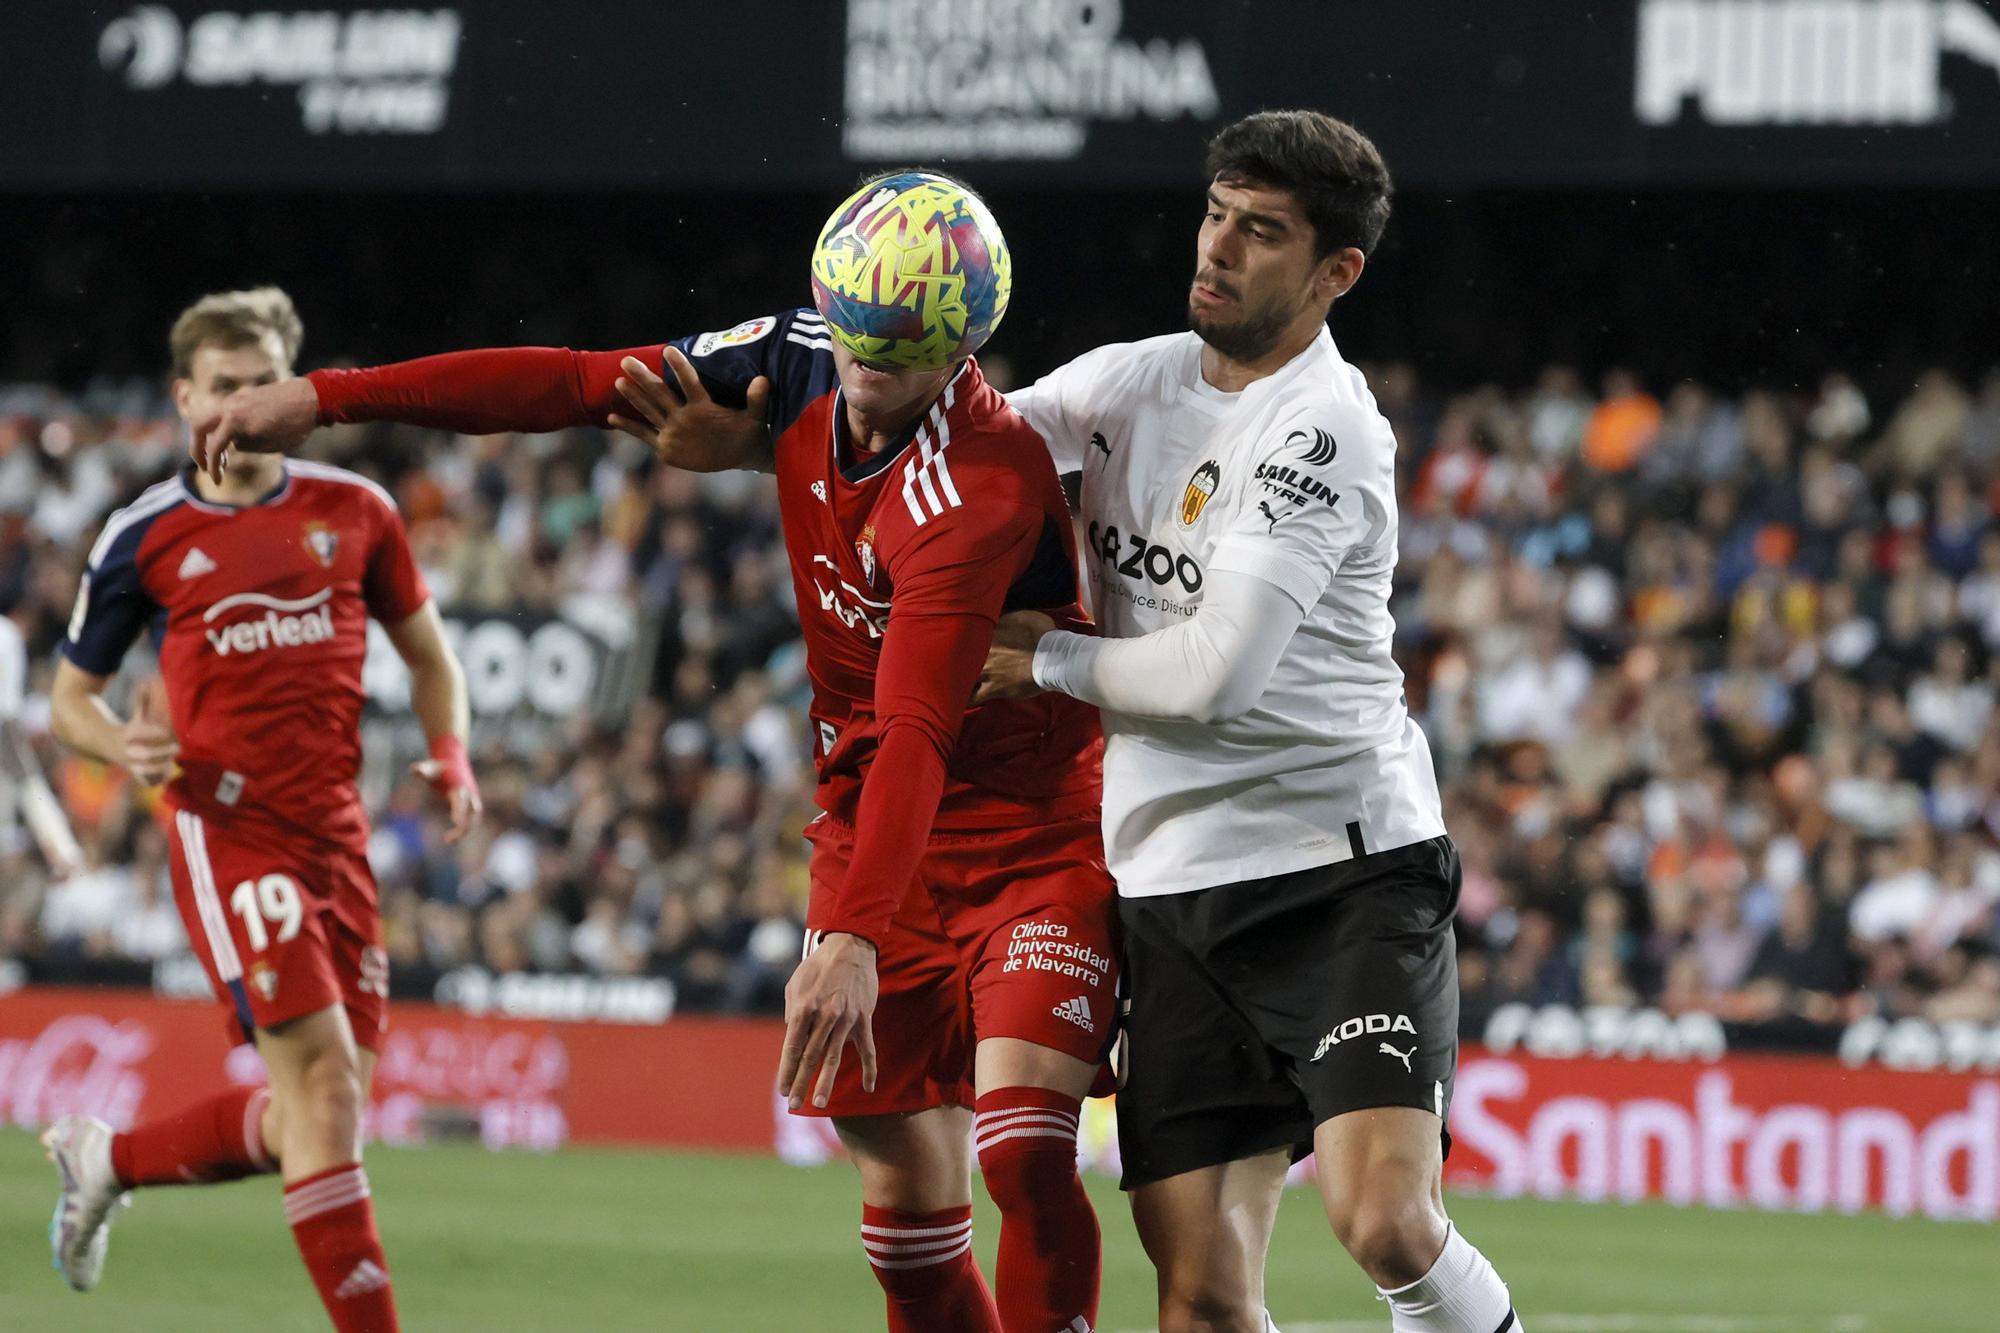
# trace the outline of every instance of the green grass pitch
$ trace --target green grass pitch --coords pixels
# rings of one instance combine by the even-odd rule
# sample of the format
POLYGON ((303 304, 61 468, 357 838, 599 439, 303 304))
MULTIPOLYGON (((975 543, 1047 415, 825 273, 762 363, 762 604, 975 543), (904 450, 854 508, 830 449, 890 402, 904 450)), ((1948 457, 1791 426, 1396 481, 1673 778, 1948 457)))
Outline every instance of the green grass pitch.
MULTIPOLYGON (((799 1170, 763 1158, 576 1150, 541 1156, 456 1146, 371 1153, 370 1173, 406 1328, 415 1333, 749 1333, 880 1329, 877 1296, 856 1241, 855 1182, 845 1165, 799 1170)), ((1460 1198, 1453 1214, 1509 1280, 1529 1333, 1967 1333, 2000 1329, 2000 1238, 1990 1226, 1864 1217, 1803 1216, 1460 1198)), ((326 1327, 284 1228, 274 1181, 146 1192, 117 1224, 103 1286, 89 1296, 71 1293, 50 1268, 45 1236, 55 1178, 31 1135, 0 1131, 0 1330, 41 1333, 320 1333, 326 1327)), ((1269 1268, 1270 1306, 1286 1333, 1385 1333, 1389 1322, 1366 1282, 1334 1247, 1312 1192, 1296 1189, 1287 1195, 1269 1268)), ((1103 1333, 1152 1329, 1152 1278, 1115 1187, 1092 1181, 1106 1237, 1103 1333)), ((977 1237, 989 1272, 998 1221, 982 1198, 977 1237)))

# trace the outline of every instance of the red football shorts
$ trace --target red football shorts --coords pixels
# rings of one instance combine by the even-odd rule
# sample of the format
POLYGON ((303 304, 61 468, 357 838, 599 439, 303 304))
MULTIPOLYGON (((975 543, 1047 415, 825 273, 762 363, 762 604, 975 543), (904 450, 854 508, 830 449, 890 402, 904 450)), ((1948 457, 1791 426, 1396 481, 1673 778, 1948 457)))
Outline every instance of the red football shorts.
MULTIPOLYGON (((879 998, 872 1020, 879 1075, 874 1093, 863 1091, 857 1052, 847 1049, 826 1109, 806 1104, 800 1113, 839 1116, 905 1113, 942 1105, 972 1106, 975 1043, 990 1036, 1022 1039, 1095 1064, 1105 1056, 1115 1032, 1116 944, 1115 888, 1104 861, 1099 821, 1093 817, 994 832, 934 835, 878 953, 879 998)), ((825 817, 808 826, 814 904, 825 902, 846 873, 855 841, 853 828, 825 817)), ((809 911, 807 949, 819 939, 819 924, 809 911)))
POLYGON ((218 998, 232 1009, 232 1028, 247 1042, 254 1028, 267 1028, 337 1004, 346 1010, 358 1046, 376 1051, 386 1026, 388 978, 374 878, 363 851, 302 840, 255 821, 223 822, 175 809, 169 826, 174 897, 194 950, 202 960, 218 998))

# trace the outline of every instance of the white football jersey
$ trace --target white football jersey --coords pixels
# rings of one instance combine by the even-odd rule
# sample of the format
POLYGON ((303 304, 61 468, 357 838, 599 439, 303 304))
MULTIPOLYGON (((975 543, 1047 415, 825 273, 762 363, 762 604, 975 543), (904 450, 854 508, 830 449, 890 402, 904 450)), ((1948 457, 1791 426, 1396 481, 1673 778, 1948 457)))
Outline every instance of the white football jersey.
POLYGON ((1396 554, 1395 440, 1364 382, 1323 329, 1311 346, 1275 373, 1232 395, 1213 388, 1199 374, 1201 342, 1193 332, 1098 348, 1008 398, 1045 438, 1061 472, 1082 470, 1081 500, 1092 607, 1106 638, 1139 636, 1183 622, 1201 603, 1203 581, 1217 569, 1251 575, 1278 586, 1307 613, 1261 698, 1247 713, 1221 724, 1150 719, 1105 710, 1104 832, 1109 865, 1126 897, 1177 893, 1291 872, 1437 837, 1445 831, 1428 743, 1404 706, 1402 673, 1392 658, 1389 601, 1396 554))

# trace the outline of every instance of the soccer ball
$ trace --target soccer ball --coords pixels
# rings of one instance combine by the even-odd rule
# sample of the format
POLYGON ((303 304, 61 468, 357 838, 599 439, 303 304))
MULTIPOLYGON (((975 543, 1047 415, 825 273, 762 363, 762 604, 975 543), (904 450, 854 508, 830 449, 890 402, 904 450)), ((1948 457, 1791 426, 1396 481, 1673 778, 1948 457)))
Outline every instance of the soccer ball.
POLYGON ((971 355, 991 336, 1005 313, 1011 290, 1011 261, 1004 237, 984 202, 968 188, 934 174, 913 172, 893 175, 868 183, 836 208, 821 231, 812 256, 813 299, 835 340, 858 359, 874 365, 909 370, 939 369, 971 355))

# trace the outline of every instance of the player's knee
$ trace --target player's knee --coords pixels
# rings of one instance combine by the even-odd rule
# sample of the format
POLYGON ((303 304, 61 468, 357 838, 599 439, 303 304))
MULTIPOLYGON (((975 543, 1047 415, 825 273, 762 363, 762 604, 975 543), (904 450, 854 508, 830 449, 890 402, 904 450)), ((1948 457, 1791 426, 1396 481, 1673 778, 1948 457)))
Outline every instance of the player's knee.
POLYGON ((1402 1287, 1423 1277, 1444 1245, 1447 1225, 1424 1190, 1405 1189, 1398 1192, 1356 1196, 1350 1206, 1337 1210, 1332 1219, 1335 1232, 1346 1251, 1380 1288, 1402 1287))
POLYGON ((345 1052, 328 1052, 310 1059, 300 1077, 298 1104, 284 1109, 285 1116, 296 1123, 335 1133, 349 1131, 359 1126, 363 1109, 363 1096, 359 1071, 354 1061, 345 1052))
POLYGON ((1159 1333, 1264 1333, 1266 1325, 1263 1307, 1245 1292, 1219 1290, 1211 1287, 1197 1287, 1184 1290, 1162 1291, 1158 1322, 1159 1333))

